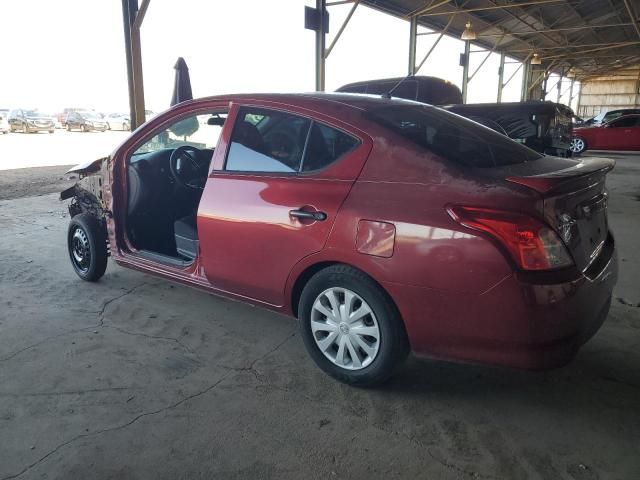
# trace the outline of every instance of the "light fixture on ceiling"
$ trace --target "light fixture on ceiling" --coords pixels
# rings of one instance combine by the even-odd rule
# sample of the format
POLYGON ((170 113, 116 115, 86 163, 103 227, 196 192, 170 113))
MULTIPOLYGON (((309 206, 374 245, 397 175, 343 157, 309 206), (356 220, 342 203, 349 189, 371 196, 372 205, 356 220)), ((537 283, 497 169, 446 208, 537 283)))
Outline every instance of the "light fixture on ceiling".
POLYGON ((465 26, 465 28, 461 36, 461 40, 470 41, 470 40, 474 40, 477 38, 475 32, 472 28, 472 26, 471 21, 468 21, 465 26))
POLYGON ((530 65, 541 65, 542 62, 540 57, 539 57, 538 53, 534 53, 530 63, 532 64, 530 65))

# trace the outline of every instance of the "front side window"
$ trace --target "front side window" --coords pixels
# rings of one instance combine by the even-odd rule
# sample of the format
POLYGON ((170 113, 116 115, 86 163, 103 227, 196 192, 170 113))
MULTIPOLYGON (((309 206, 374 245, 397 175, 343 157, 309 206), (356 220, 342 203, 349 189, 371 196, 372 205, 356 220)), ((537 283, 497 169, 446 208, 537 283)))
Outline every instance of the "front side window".
POLYGON ((465 166, 485 168, 522 163, 539 159, 542 155, 492 130, 467 119, 435 107, 408 104, 387 106, 370 110, 367 115, 373 120, 416 144, 445 158, 465 166))
POLYGON ((147 153, 165 149, 174 149, 181 146, 191 146, 201 149, 213 149, 216 145, 225 120, 227 115, 226 112, 195 115, 181 119, 173 123, 162 131, 156 134, 137 149, 133 155, 147 153))
POLYGON ((233 130, 225 167, 226 171, 276 173, 292 173, 307 172, 322 169, 336 160, 359 144, 358 140, 343 132, 306 118, 275 110, 241 108, 233 130))

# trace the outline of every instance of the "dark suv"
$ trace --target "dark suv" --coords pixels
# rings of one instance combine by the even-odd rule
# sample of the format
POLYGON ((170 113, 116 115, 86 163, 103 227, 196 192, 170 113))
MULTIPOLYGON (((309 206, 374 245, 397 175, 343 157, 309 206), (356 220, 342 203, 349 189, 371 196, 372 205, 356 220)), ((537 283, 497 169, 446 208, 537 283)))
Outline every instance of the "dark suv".
POLYGON ((573 126, 572 121, 574 115, 572 110, 564 105, 548 101, 529 101, 527 102, 516 102, 452 105, 444 107, 449 111, 468 118, 496 130, 492 125, 498 125, 507 136, 539 152, 560 157, 571 157, 570 147, 573 126))
POLYGON ((50 133, 54 133, 55 125, 53 119, 35 110, 15 109, 9 113, 9 126, 11 132, 21 131, 27 133, 46 131, 50 133))
POLYGON ((391 96, 407 99, 434 105, 442 105, 462 103, 462 95, 460 89, 454 84, 446 80, 440 78, 428 76, 412 76, 410 77, 404 77, 381 79, 364 81, 348 84, 339 88, 336 92, 349 93, 358 93, 378 95, 383 95, 391 92, 391 96))
POLYGON ((91 111, 73 111, 68 114, 65 121, 66 128, 69 132, 74 129, 84 132, 93 131, 99 131, 103 132, 107 130, 108 126, 107 122, 96 113, 91 111))

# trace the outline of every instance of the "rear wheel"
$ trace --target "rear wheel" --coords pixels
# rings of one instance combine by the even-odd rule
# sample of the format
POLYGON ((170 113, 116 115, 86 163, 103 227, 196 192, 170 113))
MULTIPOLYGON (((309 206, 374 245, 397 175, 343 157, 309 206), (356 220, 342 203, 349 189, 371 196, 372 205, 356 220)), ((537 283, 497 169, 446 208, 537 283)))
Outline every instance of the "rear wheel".
POLYGON ((587 145, 585 140, 581 138, 577 137, 571 140, 570 147, 569 147, 572 153, 574 153, 578 154, 583 152, 587 149, 587 145))
POLYGON ((107 239, 106 231, 103 223, 93 215, 86 213, 82 213, 73 217, 69 225, 67 238, 68 242, 68 250, 71 262, 75 271, 80 278, 87 281, 96 281, 103 276, 106 270, 108 256, 106 243, 107 239))
POLYGON ((23 128, 23 132, 26 134, 32 133, 31 132, 27 124, 28 123, 24 123, 23 128))
POLYGON ((71 131, 71 127, 70 124, 67 124, 66 126, 66 130, 69 131, 71 131))
POLYGON ((87 128, 86 125, 82 124, 81 127, 81 131, 83 132, 87 132, 87 128))
POLYGON ((341 382, 358 386, 373 386, 384 382, 406 358, 409 348, 402 320, 396 308, 384 290, 365 274, 347 265, 335 265, 319 272, 312 277, 302 291, 299 306, 300 329, 306 349, 312 358, 323 371, 341 382))

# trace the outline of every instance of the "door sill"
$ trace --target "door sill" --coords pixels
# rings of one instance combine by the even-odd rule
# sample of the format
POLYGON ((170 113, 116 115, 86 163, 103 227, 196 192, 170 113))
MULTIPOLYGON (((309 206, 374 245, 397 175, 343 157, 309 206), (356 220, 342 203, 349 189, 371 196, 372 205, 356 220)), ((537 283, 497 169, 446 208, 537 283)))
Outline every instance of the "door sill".
POLYGON ((145 250, 139 250, 136 254, 140 257, 151 261, 163 264, 181 268, 186 268, 194 264, 194 260, 190 261, 167 255, 151 251, 145 250))

